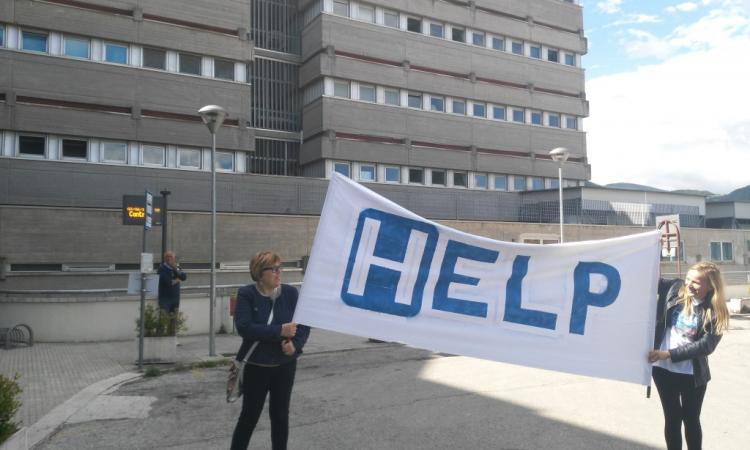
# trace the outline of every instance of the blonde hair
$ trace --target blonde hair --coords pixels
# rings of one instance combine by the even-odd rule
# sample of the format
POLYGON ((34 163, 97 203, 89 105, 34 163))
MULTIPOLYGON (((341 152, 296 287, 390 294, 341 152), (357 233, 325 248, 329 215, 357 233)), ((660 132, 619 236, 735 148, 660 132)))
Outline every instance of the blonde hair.
POLYGON ((249 265, 251 277, 253 281, 258 282, 262 277, 263 273, 263 269, 278 264, 281 260, 279 255, 270 251, 261 251, 253 257, 249 265))
MULTIPOLYGON (((726 305, 725 286, 724 281, 718 266, 711 262, 701 262, 692 266, 689 270, 694 270, 700 273, 704 280, 710 284, 710 290, 708 293, 711 297, 710 301, 704 311, 703 324, 703 331, 707 332, 709 323, 715 321, 714 334, 719 335, 729 328, 729 312, 726 305)), ((685 284, 679 291, 680 300, 683 305, 683 314, 690 315, 693 313, 693 306, 692 299, 688 293, 685 284)))

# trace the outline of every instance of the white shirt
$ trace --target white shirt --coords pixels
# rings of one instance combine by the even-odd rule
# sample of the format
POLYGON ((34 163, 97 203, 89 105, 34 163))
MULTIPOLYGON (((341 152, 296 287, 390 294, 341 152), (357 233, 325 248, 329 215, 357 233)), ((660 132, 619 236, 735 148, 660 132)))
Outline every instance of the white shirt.
MULTIPOLYGON (((674 308, 669 319, 669 329, 661 342, 660 349, 664 351, 673 349, 695 341, 698 330, 698 318, 695 307, 701 303, 699 300, 692 299, 693 309, 691 315, 686 317, 682 312, 682 308, 674 308)), ((654 363, 657 366, 672 372, 693 375, 693 365, 690 359, 678 362, 672 362, 671 357, 654 363)))

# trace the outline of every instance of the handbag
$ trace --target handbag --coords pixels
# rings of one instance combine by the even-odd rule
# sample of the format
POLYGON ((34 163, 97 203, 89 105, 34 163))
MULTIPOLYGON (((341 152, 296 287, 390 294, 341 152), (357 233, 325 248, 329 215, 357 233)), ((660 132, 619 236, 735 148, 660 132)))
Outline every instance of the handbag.
MULTIPOLYGON (((234 359, 229 369, 226 388, 226 401, 229 403, 233 403, 242 396, 243 387, 244 369, 249 358, 260 342, 256 340, 247 352, 243 360, 241 361, 234 359)), ((278 294, 272 297, 272 303, 267 325, 271 324, 273 317, 273 307, 278 294)))

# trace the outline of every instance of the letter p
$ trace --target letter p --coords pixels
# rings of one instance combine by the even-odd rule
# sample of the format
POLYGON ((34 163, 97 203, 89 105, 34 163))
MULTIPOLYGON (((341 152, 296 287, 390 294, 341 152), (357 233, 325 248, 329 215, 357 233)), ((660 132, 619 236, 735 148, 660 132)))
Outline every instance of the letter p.
POLYGON ((576 267, 574 271, 574 292, 569 331, 570 333, 583 335, 585 330, 585 325, 587 313, 588 306, 605 307, 613 303, 619 294, 621 283, 621 279, 619 273, 613 266, 599 262, 580 262, 576 267), (604 276, 607 281, 606 289, 600 293, 591 292, 591 274, 598 274, 604 276))

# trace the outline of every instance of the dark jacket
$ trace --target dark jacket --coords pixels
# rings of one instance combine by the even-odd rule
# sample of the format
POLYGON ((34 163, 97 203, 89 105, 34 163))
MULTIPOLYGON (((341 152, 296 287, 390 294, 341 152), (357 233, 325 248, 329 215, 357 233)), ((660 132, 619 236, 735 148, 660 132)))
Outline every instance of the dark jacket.
POLYGON ((282 284, 280 296, 273 301, 268 297, 262 296, 254 284, 241 287, 238 292, 235 314, 235 324, 239 334, 244 338, 237 356, 238 361, 244 359, 245 354, 255 341, 260 341, 248 360, 249 363, 265 365, 279 365, 293 361, 302 353, 302 349, 308 339, 310 328, 303 325, 298 325, 296 334, 292 340, 296 350, 296 354, 289 356, 284 354, 281 349, 281 332, 282 324, 292 322, 298 298, 298 291, 293 286, 282 284), (273 320, 269 326, 268 321, 272 306, 274 313, 273 320))
MULTIPOLYGON (((715 321, 710 321, 704 332, 703 325, 703 313, 710 303, 713 292, 709 291, 703 303, 695 307, 695 311, 698 317, 698 326, 696 338, 693 342, 669 350, 672 362, 678 362, 692 359, 694 383, 696 387, 704 386, 711 379, 707 356, 713 352, 721 339, 721 335, 715 334, 715 321)), ((659 347, 670 325, 669 320, 674 310, 679 307, 679 291, 683 284, 682 280, 672 280, 660 279, 658 289, 658 302, 654 346, 655 350, 659 347)))
POLYGON ((174 279, 186 280, 187 276, 182 270, 175 270, 170 266, 164 263, 159 266, 159 276, 158 297, 159 305, 162 306, 179 305, 180 299, 180 283, 173 283, 174 279))

